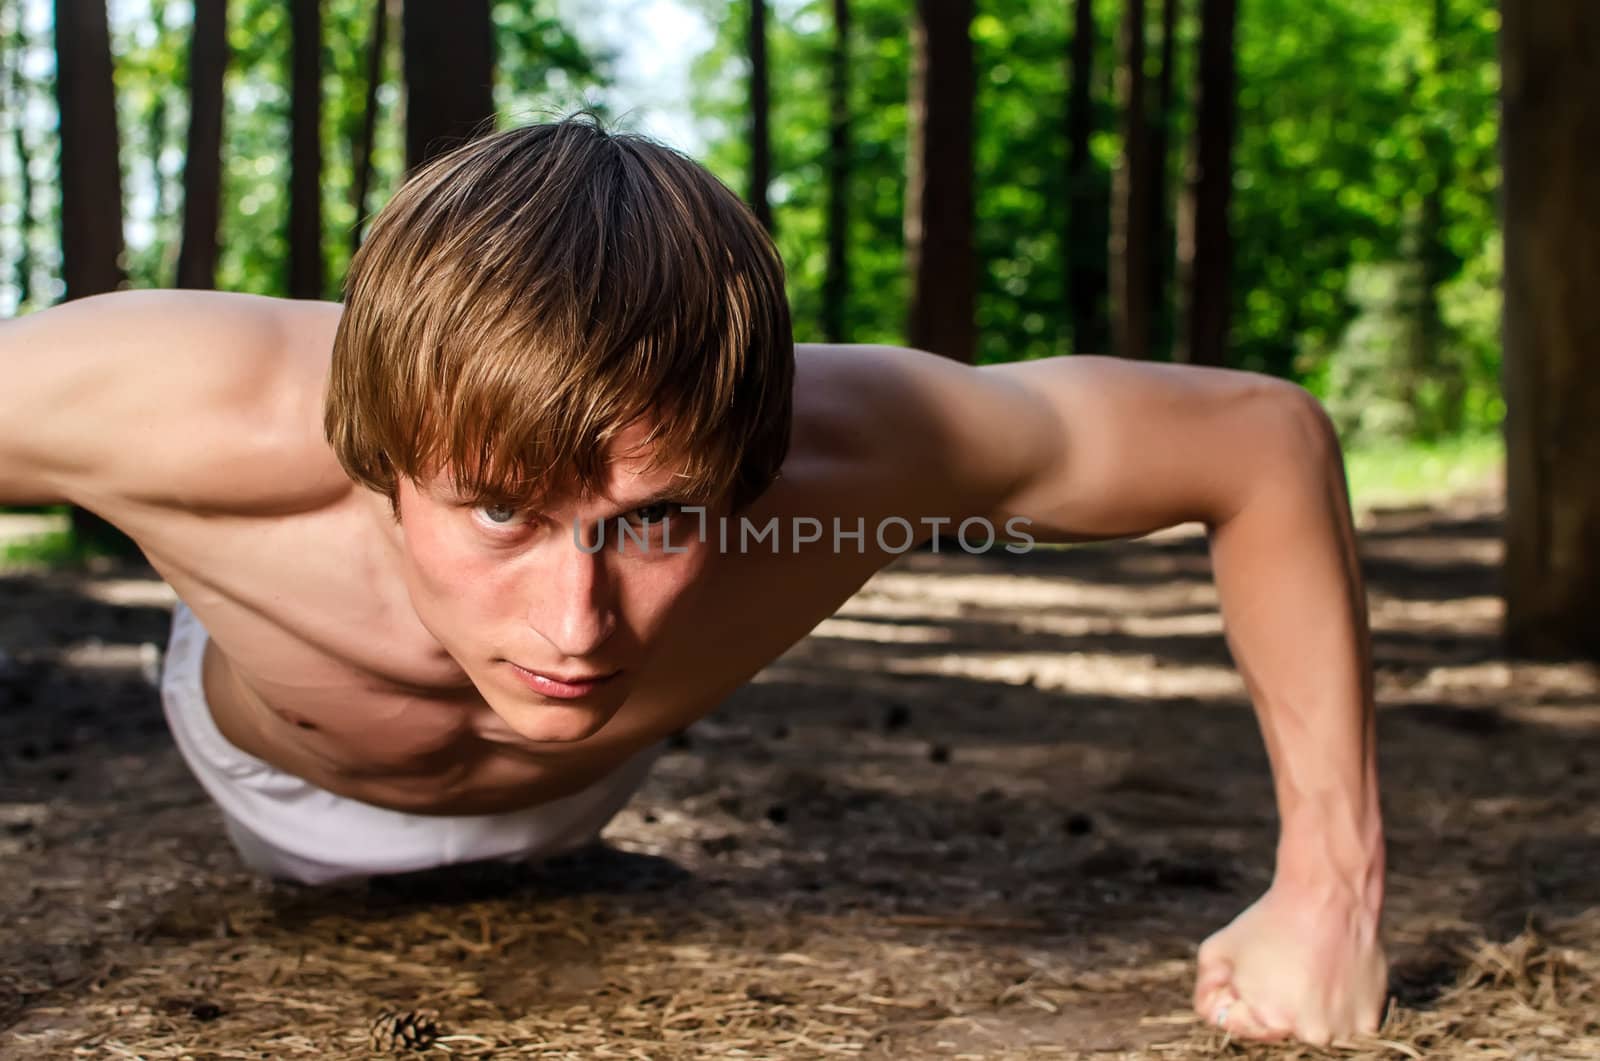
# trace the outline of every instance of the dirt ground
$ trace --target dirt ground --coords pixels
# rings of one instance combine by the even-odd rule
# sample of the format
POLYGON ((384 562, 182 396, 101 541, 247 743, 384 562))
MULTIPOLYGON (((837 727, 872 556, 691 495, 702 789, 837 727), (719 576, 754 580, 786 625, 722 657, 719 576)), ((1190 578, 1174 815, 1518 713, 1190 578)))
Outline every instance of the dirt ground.
POLYGON ((1193 948, 1267 884, 1275 829, 1265 756, 1223 642, 1203 540, 1195 535, 1018 556, 908 555, 666 754, 645 789, 608 830, 609 847, 528 870, 461 868, 327 891, 258 882, 241 869, 210 806, 170 745, 153 687, 172 596, 144 570, 0 574, 0 1034, 0 1058, 352 1058, 369 1056, 369 1033, 380 1013, 436 1012, 435 1056, 569 1058, 1276 1057, 1600 1058, 1600 673, 1588 665, 1507 663, 1498 646, 1499 499, 1490 495, 1362 517, 1376 644, 1391 872, 1388 921, 1396 996, 1381 1039, 1320 1050, 1230 1045, 1187 1014, 1193 948))

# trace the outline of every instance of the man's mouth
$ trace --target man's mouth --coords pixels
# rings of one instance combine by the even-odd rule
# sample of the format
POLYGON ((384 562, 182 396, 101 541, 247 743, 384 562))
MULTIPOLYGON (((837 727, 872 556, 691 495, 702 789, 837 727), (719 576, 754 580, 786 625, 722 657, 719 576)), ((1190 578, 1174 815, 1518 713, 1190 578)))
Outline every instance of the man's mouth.
POLYGON ((544 672, 532 670, 507 661, 519 680, 534 691, 542 695, 560 699, 579 699, 596 691, 615 678, 621 671, 599 672, 544 672))

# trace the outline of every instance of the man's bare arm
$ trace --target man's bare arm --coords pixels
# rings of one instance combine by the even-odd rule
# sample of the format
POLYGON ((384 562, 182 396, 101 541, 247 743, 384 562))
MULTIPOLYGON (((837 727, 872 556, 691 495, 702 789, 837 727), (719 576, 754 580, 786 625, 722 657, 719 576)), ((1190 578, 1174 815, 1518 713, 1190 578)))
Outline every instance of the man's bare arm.
POLYGON ((1233 1030, 1248 1035, 1290 1034, 1316 1041, 1374 1028, 1386 985, 1378 929, 1383 895, 1384 854, 1377 788, 1369 643, 1365 605, 1337 438, 1320 406, 1301 388, 1257 374, 1089 357, 1060 358, 973 369, 911 354, 886 356, 884 363, 929 424, 915 444, 943 455, 924 477, 930 489, 997 526, 1017 515, 1031 519, 1030 534, 1045 542, 1134 536, 1193 520, 1206 525, 1229 645, 1251 695, 1271 759, 1282 827, 1273 892, 1203 948, 1195 1005, 1210 1019, 1221 1009, 1233 1030))
POLYGON ((1000 507, 1035 519, 1035 536, 1044 540, 1136 535, 1191 520, 1206 524, 1230 647, 1255 702, 1274 767, 1284 831, 1278 870, 1299 880, 1333 872, 1374 908, 1381 902, 1383 861, 1373 745, 1371 673, 1366 610, 1338 440, 1322 408, 1301 388, 1254 374, 1074 357, 998 368, 1050 410, 1033 429, 1054 432, 1057 444, 1032 447, 1049 455, 1028 473, 1000 507))

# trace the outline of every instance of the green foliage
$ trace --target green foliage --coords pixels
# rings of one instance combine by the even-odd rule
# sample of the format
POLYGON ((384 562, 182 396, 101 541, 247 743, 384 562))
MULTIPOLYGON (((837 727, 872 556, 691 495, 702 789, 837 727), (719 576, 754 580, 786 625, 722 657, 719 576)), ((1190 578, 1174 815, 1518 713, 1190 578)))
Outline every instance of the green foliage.
MULTIPOLYGON (((853 1, 850 49, 852 141, 849 242, 851 285, 845 308, 846 332, 856 342, 897 341, 902 334, 908 293, 904 267, 903 203, 909 46, 904 6, 884 0, 853 1)), ((769 61, 772 96, 773 210, 777 244, 786 264, 796 335, 803 342, 822 337, 822 297, 826 253, 825 234, 830 53, 834 43, 831 0, 769 4, 769 61)), ((748 0, 722 5, 706 1, 699 5, 718 31, 713 48, 695 63, 697 115, 719 131, 703 161, 738 193, 746 195, 748 67, 745 49, 748 0)))
POLYGON ((974 140, 977 172, 1006 175, 1006 180, 984 180, 977 195, 975 242, 984 266, 979 272, 979 361, 1001 361, 1066 353, 1064 322, 1060 309, 1065 290, 1066 158, 1066 4, 1043 5, 1023 0, 992 0, 972 26, 977 72, 977 111, 982 117, 974 140))
MULTIPOLYGON (((1239 89, 1234 202, 1234 364, 1300 380, 1338 409, 1352 437, 1438 437, 1493 428, 1502 413, 1498 384, 1497 110, 1496 11, 1491 0, 1336 0, 1310 7, 1287 0, 1244 0, 1237 39, 1239 89)), ((1065 107, 1069 4, 1034 0, 979 0, 974 25, 980 361, 999 361, 1064 353, 1063 268, 1067 254, 1104 257, 1104 245, 1066 247, 1065 107)), ((909 75, 907 7, 891 0, 853 0, 850 339, 901 342, 907 294, 902 228, 905 174, 905 101, 909 75)), ((774 2, 770 22, 775 224, 786 261, 799 339, 819 336, 825 245, 828 60, 834 37, 828 0, 774 2)), ((715 131, 706 162, 735 188, 746 190, 746 5, 699 4, 717 30, 715 46, 695 67, 698 113, 715 131)), ((1095 154, 1102 182, 1121 149, 1112 85, 1121 4, 1096 3, 1095 154)), ((1196 22, 1192 10, 1178 25, 1171 154, 1164 178, 1169 215, 1177 198, 1191 123, 1196 22)), ((1159 67, 1159 4, 1150 4, 1148 75, 1159 67)), ((1171 335, 1177 299, 1171 292, 1157 308, 1156 336, 1171 335)))
POLYGON ((0 296, 20 314, 49 304, 63 293, 59 231, 60 186, 54 172, 59 156, 59 132, 54 122, 29 121, 29 114, 48 113, 54 105, 56 80, 52 43, 27 16, 21 5, 13 2, 0 6, 0 25, 4 25, 5 137, 10 142, 4 167, 5 192, 0 197, 7 260, 4 278, 0 282, 0 296))
POLYGON ((0 569, 25 568, 68 568, 81 566, 86 556, 80 548, 70 530, 60 530, 37 536, 0 543, 0 569))
MULTIPOLYGON (((81 535, 70 526, 65 508, 59 506, 45 511, 59 526, 47 526, 36 533, 0 537, 0 571, 23 569, 84 570, 99 564, 124 560, 137 555, 137 550, 126 538, 100 537, 93 534, 81 535)), ((10 511, 25 511, 38 516, 41 510, 16 510, 0 508, 0 518, 10 511)))
MULTIPOLYGON (((1006 180, 980 179, 976 215, 980 361, 1002 361, 1064 352, 1060 304, 1065 283, 1060 259, 1066 204, 1060 189, 1064 179, 1065 5, 1019 0, 994 0, 974 22, 973 35, 979 73, 975 154, 980 175, 1005 173, 1006 180)), ((910 73, 909 14, 898 0, 851 0, 850 87, 852 136, 849 249, 851 281, 845 316, 847 338, 857 342, 902 342, 910 288, 903 261, 908 84, 910 73)), ((831 0, 771 4, 769 19, 769 58, 772 99, 773 201, 777 242, 786 262, 797 336, 803 342, 820 338, 826 240, 829 60, 834 44, 831 0)), ((746 194, 747 139, 746 0, 727 6, 700 3, 717 32, 714 48, 695 65, 698 115, 718 130, 704 161, 733 188, 746 194)), ((1100 60, 1101 79, 1109 86, 1109 53, 1100 60)), ((1110 127, 1110 105, 1101 106, 1100 124, 1110 127)), ((1100 16, 1115 14, 1102 2, 1100 16)))
MULTIPOLYGON (((229 65, 225 79, 222 210, 219 238, 218 288, 261 294, 281 294, 287 290, 290 74, 288 5, 271 0, 235 0, 228 8, 229 65)), ((335 9, 349 0, 338 0, 335 9)))
POLYGON ((182 203, 181 180, 187 118, 186 84, 189 42, 186 27, 175 25, 176 4, 161 0, 151 0, 149 14, 136 22, 121 22, 113 29, 113 51, 118 57, 114 72, 129 244, 124 264, 131 284, 139 287, 169 285, 176 266, 182 203))
MULTIPOLYGON (((1235 159, 1234 364, 1299 380, 1325 400, 1351 439, 1440 438, 1492 429, 1504 413, 1499 391, 1500 244, 1497 233, 1497 9, 1492 0, 1333 0, 1310 7, 1287 0, 1243 0, 1238 28, 1239 106, 1235 159)), ((988 362, 1065 353, 1064 261, 1104 261, 1104 217, 1069 248, 1065 137, 1069 0, 978 0, 974 17, 979 359, 988 362)), ((848 339, 902 342, 908 294, 903 238, 910 7, 902 0, 851 0, 848 339)), ((287 6, 275 0, 231 0, 218 286, 273 295, 286 290, 289 73, 287 6)), ((139 287, 171 283, 180 235, 191 6, 179 0, 132 0, 114 6, 113 39, 129 227, 128 274, 139 287)), ((832 0, 772 0, 769 30, 775 222, 800 339, 821 337, 825 270, 832 0)), ((556 15, 558 0, 496 0, 497 100, 504 124, 571 111, 607 80, 611 56, 586 51, 556 15)), ((331 297, 337 293, 361 211, 351 200, 374 0, 324 0, 324 244, 331 297)), ((713 134, 704 161, 735 189, 744 192, 748 109, 745 57, 748 1, 685 0, 713 24, 714 46, 695 63, 695 111, 713 134)), ((1112 85, 1121 2, 1096 0, 1094 179, 1104 189, 1122 147, 1112 85)), ((368 211, 384 202, 404 176, 398 32, 387 43, 368 211)), ((54 132, 39 124, 25 130, 36 152, 30 305, 51 300, 54 132)), ((1177 197, 1192 118, 1196 13, 1186 3, 1179 27, 1171 151, 1164 180, 1168 213, 1177 197)), ((32 61, 22 95, 40 101, 51 91, 43 64, 32 61)), ((1160 342, 1173 333, 1176 299, 1169 291, 1152 327, 1160 342)), ((1157 74, 1160 3, 1150 3, 1148 75, 1157 74)), ((34 29, 34 52, 48 52, 48 36, 34 29)))
POLYGON ((577 38, 555 15, 550 2, 532 3, 502 0, 494 4, 492 16, 497 29, 496 106, 504 124, 522 124, 557 116, 585 107, 592 109, 586 94, 609 81, 609 68, 616 58, 608 52, 586 52, 577 38))
POLYGON ((1359 437, 1432 438, 1495 427, 1503 410, 1498 398, 1499 255, 1495 216, 1498 71, 1494 53, 1495 11, 1483 0, 1435 0, 1437 12, 1420 5, 1346 0, 1309 10, 1280 0, 1257 0, 1296 28, 1269 36, 1257 25, 1241 58, 1272 74, 1242 89, 1237 217, 1240 240, 1239 290, 1244 296, 1235 331, 1244 366, 1300 376, 1332 406, 1347 410, 1342 426, 1359 437), (1337 66, 1354 62, 1371 76, 1353 79, 1337 66))
MULTIPOLYGON (((217 285, 224 290, 280 295, 287 289, 290 72, 288 7, 277 0, 232 0, 229 5, 229 65, 225 83, 222 208, 217 285)), ((117 22, 113 42, 130 243, 127 264, 133 286, 169 286, 173 281, 181 237, 182 171, 188 116, 188 56, 192 9, 176 0, 146 0, 150 5, 117 22)), ((357 149, 365 104, 369 39, 377 4, 372 0, 324 0, 323 8, 322 167, 324 251, 330 298, 336 296, 349 260, 354 228, 365 220, 353 200, 357 149)), ((513 121, 531 120, 574 108, 588 89, 605 82, 608 56, 588 54, 554 14, 555 0, 526 4, 503 0, 493 6, 497 52, 496 107, 513 121)), ((399 26, 387 34, 366 217, 382 205, 403 180, 404 149, 399 26)))
POLYGON ((1346 473, 1352 499, 1357 506, 1417 502, 1493 487, 1503 474, 1505 456, 1503 440, 1499 434, 1471 434, 1434 444, 1394 441, 1354 445, 1346 453, 1346 473))

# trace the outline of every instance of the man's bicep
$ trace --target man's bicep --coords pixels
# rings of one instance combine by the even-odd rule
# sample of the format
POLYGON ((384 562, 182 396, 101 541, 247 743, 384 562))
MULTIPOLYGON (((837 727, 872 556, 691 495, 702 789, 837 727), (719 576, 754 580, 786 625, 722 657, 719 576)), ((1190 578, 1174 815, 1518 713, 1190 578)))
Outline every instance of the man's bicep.
POLYGON ((1008 376, 1052 411, 1044 423, 1052 438, 1032 441, 1031 452, 1038 454, 1023 481, 1001 503, 995 516, 1027 516, 1034 538, 1045 541, 1073 541, 1136 536, 1185 522, 1218 523, 1270 478, 1292 468, 1295 450, 1303 443, 1320 445, 1332 437, 1318 406, 1301 388, 1274 378, 1239 371, 1141 362, 1105 357, 1076 356, 998 366, 991 370, 1008 376))

